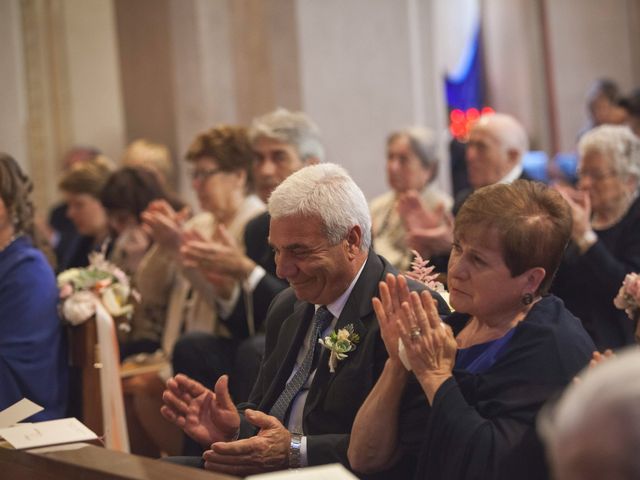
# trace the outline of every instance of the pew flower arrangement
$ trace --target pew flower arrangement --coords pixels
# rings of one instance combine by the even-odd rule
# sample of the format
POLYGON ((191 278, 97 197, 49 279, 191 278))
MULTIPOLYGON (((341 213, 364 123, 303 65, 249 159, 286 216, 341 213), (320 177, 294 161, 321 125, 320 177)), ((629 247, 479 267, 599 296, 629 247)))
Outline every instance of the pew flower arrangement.
MULTIPOLYGON (((56 277, 62 303, 62 314, 65 320, 73 325, 82 324, 94 315, 96 311, 96 302, 100 302, 111 316, 130 319, 133 313, 133 301, 139 301, 139 294, 131 288, 129 279, 125 273, 106 259, 103 252, 94 252, 89 255, 89 266, 82 268, 74 268, 63 271, 56 277)), ((128 323, 121 323, 119 327, 125 330, 129 328, 128 323)))
POLYGON ((631 320, 640 317, 640 275, 637 273, 631 273, 626 275, 617 295, 614 300, 614 304, 617 308, 625 311, 631 320))

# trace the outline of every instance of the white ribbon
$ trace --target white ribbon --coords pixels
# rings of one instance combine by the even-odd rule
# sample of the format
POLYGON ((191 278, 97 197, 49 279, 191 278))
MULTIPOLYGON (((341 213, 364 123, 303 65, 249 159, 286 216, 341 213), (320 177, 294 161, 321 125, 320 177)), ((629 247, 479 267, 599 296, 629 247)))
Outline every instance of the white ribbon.
POLYGON ((130 449, 124 405, 120 373, 119 349, 114 320, 96 297, 96 311, 95 316, 96 320, 99 361, 102 365, 100 369, 100 378, 103 424, 105 439, 105 444, 108 449, 129 453, 130 449))

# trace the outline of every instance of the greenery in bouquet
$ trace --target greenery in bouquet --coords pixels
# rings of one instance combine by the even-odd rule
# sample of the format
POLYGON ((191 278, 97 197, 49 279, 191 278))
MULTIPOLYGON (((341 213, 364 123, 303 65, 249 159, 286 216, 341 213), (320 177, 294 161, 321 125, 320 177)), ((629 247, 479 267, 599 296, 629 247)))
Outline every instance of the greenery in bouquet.
POLYGON ((625 278, 614 301, 614 305, 619 309, 624 310, 631 319, 637 319, 640 315, 640 275, 637 273, 629 273, 625 278))
POLYGON ((82 268, 74 268, 63 271, 56 277, 62 303, 62 314, 65 320, 74 325, 81 324, 93 316, 96 310, 96 302, 100 302, 112 317, 121 317, 130 318, 133 313, 133 301, 139 301, 137 292, 131 288, 129 279, 125 273, 112 263, 107 260, 103 252, 94 252, 89 255, 89 266, 82 268))

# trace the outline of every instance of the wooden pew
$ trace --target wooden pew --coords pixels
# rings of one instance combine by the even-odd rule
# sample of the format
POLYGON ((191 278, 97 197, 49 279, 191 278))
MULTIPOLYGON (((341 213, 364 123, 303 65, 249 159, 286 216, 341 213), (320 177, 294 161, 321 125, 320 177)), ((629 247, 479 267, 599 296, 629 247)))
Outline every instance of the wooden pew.
POLYGON ((81 385, 82 410, 80 419, 85 425, 99 436, 104 436, 102 413, 102 405, 100 391, 100 357, 97 342, 97 329, 95 319, 90 319, 79 326, 68 326, 71 365, 80 369, 81 385))
POLYGON ((88 444, 73 444, 79 447, 72 449, 68 446, 51 447, 24 451, 0 448, 0 478, 15 480, 67 480, 72 479, 95 480, 153 480, 157 479, 186 480, 232 480, 236 477, 195 469, 148 458, 114 451, 88 444))

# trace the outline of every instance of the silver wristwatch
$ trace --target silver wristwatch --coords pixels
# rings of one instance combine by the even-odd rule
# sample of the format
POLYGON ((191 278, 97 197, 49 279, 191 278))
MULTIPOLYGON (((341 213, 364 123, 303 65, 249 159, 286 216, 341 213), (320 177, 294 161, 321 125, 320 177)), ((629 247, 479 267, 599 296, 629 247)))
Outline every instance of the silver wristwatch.
POLYGON ((289 453, 289 468, 296 469, 301 467, 301 451, 302 435, 297 433, 291 433, 291 437, 289 453))

